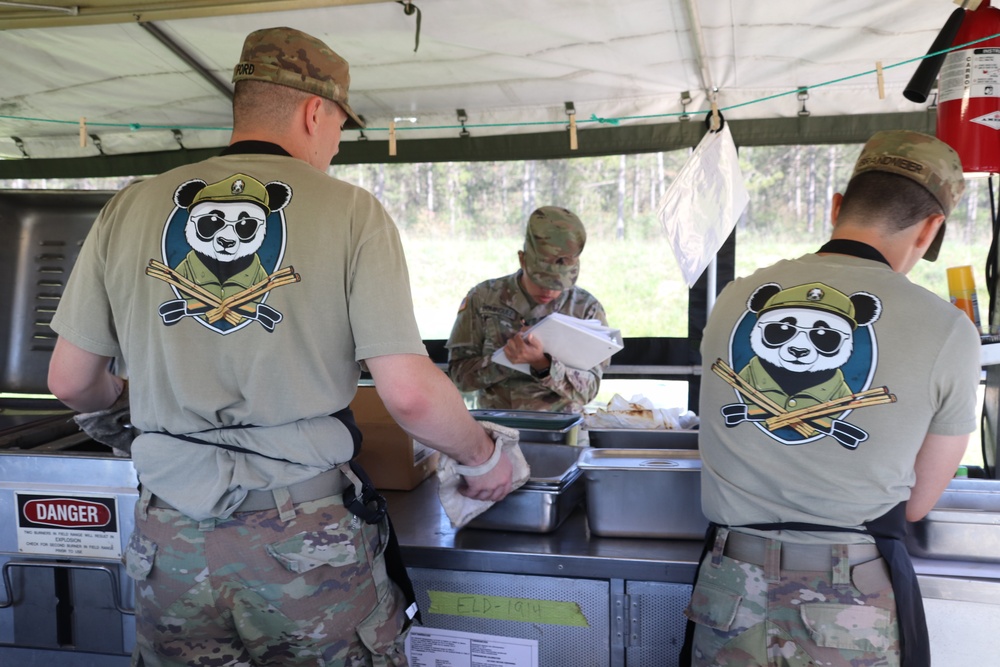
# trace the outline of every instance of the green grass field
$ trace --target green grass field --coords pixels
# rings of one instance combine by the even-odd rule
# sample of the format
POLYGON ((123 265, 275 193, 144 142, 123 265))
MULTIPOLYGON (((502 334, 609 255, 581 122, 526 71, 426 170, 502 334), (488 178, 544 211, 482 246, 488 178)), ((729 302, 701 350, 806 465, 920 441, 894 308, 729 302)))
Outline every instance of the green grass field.
MULTIPOLYGON (((670 247, 664 240, 616 241, 596 239, 589 242, 582 257, 579 285, 594 294, 605 306, 610 323, 621 330, 624 337, 686 337, 687 331, 688 289, 670 247)), ((521 246, 521 238, 475 240, 455 239, 447 242, 411 237, 403 238, 410 271, 413 296, 423 337, 429 339, 448 338, 459 304, 469 289, 480 281, 514 272, 518 268, 517 252, 521 246)), ((981 312, 985 320, 988 304, 984 267, 988 244, 984 241, 973 245, 947 241, 937 262, 920 261, 911 273, 909 278, 943 298, 948 299, 946 267, 971 264, 976 280, 981 312)), ((791 258, 817 250, 821 241, 756 240, 751 238, 737 247, 737 275, 747 275, 755 269, 783 258, 791 258)))

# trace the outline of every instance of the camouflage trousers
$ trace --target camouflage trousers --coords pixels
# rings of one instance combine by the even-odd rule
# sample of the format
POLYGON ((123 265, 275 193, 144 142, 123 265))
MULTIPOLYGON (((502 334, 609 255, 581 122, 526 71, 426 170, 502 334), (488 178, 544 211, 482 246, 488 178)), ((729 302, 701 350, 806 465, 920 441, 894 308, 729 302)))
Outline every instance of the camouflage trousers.
POLYGON ((175 510, 149 506, 148 492, 144 492, 136 506, 136 526, 124 556, 127 572, 135 580, 137 641, 132 660, 132 667, 240 667, 253 665, 346 667, 369 666, 405 666, 405 597, 386 575, 383 553, 388 536, 387 522, 370 526, 347 512, 339 495, 265 511, 235 513, 230 519, 196 521, 175 510))
MULTIPOLYGON (((784 570, 775 565, 766 567, 732 559, 722 554, 729 530, 720 527, 713 550, 704 558, 686 615, 695 623, 692 657, 692 667, 722 666, 729 667, 801 667, 822 665, 832 667, 897 667, 901 662, 895 599, 882 558, 851 567, 848 558, 838 556, 837 547, 831 546, 831 567, 826 571, 784 570)), ((779 563, 781 542, 768 540, 768 563, 779 563)))

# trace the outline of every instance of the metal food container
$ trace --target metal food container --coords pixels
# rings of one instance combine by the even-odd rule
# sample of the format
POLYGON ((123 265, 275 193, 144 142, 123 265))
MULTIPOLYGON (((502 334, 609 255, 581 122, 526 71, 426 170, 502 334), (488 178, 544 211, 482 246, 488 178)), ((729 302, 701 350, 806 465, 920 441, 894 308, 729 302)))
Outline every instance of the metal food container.
POLYGON ((504 410, 476 409, 469 412, 477 420, 490 422, 519 430, 520 442, 551 443, 576 445, 583 418, 582 414, 572 413, 519 410, 504 410))
POLYGON ((949 485, 935 506, 924 519, 908 524, 906 542, 910 555, 926 558, 986 562, 1000 562, 1000 480, 984 479, 954 479, 949 485))
POLYGON ((531 475, 525 484, 469 523, 467 527, 540 533, 546 533, 555 530, 572 512, 583 498, 585 489, 576 462, 581 450, 573 446, 553 444, 521 443, 521 449, 531 470, 531 475))
POLYGON ((587 429, 591 448, 627 449, 673 449, 694 450, 698 448, 698 430, 684 429, 587 429))
POLYGON ((591 449, 583 450, 578 465, 585 479, 588 521, 591 531, 598 536, 686 539, 702 539, 709 524, 701 510, 701 460, 698 451, 651 449, 591 449))

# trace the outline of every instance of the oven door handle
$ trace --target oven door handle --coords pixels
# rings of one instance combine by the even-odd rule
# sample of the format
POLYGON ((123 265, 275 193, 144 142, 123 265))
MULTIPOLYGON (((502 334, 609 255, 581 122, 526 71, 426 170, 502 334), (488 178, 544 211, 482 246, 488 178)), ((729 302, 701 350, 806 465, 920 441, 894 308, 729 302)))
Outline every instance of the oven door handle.
POLYGON ((100 571, 105 572, 109 577, 116 610, 122 614, 135 615, 135 608, 126 608, 122 602, 117 573, 110 565, 94 564, 77 564, 54 561, 31 560, 21 561, 10 560, 4 563, 2 569, 2 575, 6 599, 0 602, 0 609, 11 607, 14 603, 13 587, 11 582, 9 569, 13 567, 40 567, 100 571))

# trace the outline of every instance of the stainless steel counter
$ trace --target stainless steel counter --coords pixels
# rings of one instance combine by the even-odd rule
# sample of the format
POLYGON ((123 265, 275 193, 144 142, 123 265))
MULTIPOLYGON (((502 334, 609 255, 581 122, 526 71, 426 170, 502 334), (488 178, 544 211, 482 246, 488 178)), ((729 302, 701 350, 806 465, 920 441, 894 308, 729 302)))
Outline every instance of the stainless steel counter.
POLYGON ((438 499, 436 478, 432 476, 411 492, 384 491, 407 566, 482 572, 501 572, 550 576, 653 581, 691 584, 693 580, 696 563, 702 548, 701 542, 696 540, 601 538, 589 533, 584 505, 579 506, 554 532, 545 534, 477 529, 453 529, 438 499))
MULTIPOLYGON (((700 541, 598 537, 589 533, 584 505, 579 506, 559 528, 549 534, 473 529, 453 530, 438 499, 436 478, 432 476, 411 492, 384 491, 407 566, 464 571, 665 582, 691 584, 702 546, 700 541)), ((926 587, 925 597, 981 601, 981 595, 971 592, 1000 584, 1000 564, 914 558, 914 567, 926 587)))

